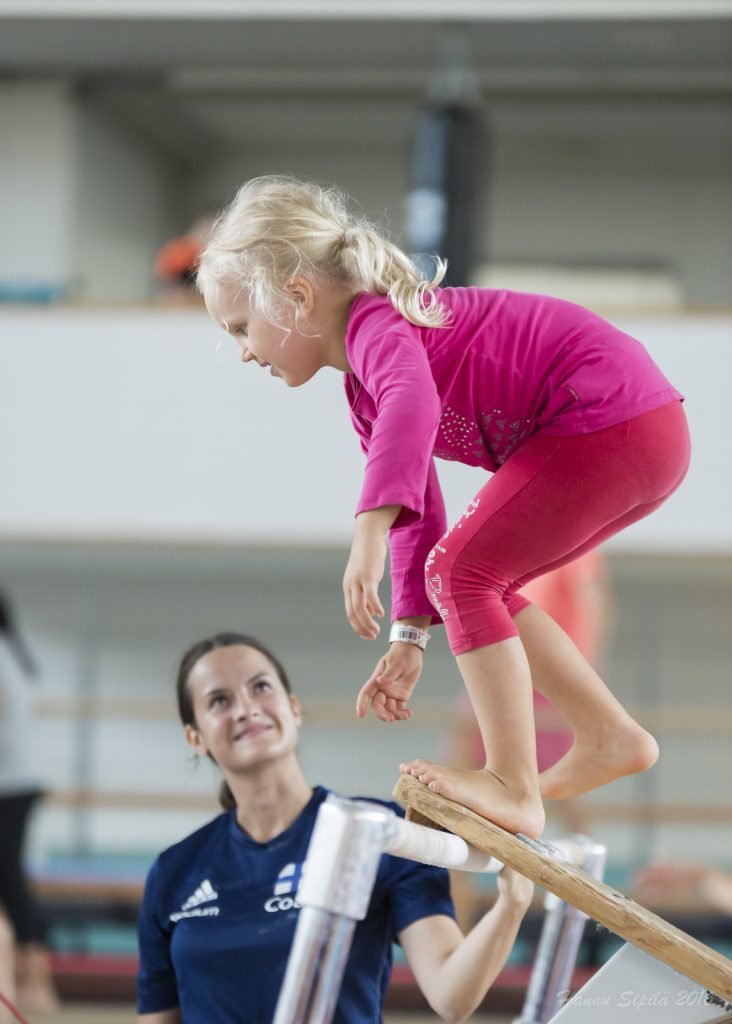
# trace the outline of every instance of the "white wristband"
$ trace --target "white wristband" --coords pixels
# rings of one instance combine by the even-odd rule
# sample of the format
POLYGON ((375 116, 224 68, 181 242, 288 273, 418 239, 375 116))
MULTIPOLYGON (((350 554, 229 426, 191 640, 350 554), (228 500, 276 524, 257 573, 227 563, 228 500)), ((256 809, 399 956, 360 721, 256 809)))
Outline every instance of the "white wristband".
POLYGON ((425 630, 417 627, 396 622, 392 624, 389 639, 389 643, 395 642, 405 642, 417 646, 424 652, 431 635, 425 630))

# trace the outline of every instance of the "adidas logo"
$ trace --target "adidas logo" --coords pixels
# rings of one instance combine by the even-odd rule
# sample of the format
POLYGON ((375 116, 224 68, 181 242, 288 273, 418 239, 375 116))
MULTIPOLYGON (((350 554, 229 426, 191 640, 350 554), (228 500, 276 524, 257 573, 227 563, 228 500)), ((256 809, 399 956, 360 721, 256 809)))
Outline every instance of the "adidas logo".
POLYGON ((282 910, 299 909, 300 905, 297 901, 295 895, 302 876, 303 865, 291 863, 286 865, 278 874, 274 887, 274 895, 265 902, 264 909, 271 914, 282 910))
POLYGON ((185 902, 182 906, 182 911, 187 911, 204 903, 218 899, 218 893, 216 892, 208 879, 206 879, 185 902))
POLYGON ((196 889, 183 904, 180 911, 169 915, 169 919, 174 922, 184 918, 207 916, 219 916, 219 907, 206 907, 203 905, 218 900, 218 894, 207 878, 196 889))

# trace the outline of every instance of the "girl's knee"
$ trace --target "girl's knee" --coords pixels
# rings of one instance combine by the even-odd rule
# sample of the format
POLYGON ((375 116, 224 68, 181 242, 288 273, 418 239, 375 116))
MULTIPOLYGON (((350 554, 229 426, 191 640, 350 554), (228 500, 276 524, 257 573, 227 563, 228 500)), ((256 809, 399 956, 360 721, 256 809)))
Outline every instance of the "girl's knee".
POLYGON ((444 621, 455 607, 478 602, 502 607, 508 583, 491 565, 470 557, 469 548, 451 536, 443 539, 430 551, 424 566, 426 594, 444 621))

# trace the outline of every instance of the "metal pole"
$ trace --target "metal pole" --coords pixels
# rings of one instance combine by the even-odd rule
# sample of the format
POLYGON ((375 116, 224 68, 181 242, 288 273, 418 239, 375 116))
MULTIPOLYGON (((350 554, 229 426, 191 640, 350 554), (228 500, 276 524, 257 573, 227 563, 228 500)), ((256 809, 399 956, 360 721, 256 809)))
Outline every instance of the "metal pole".
POLYGON ((394 813, 387 808, 365 802, 348 801, 331 795, 320 807, 309 847, 297 898, 302 907, 299 917, 273 1024, 330 1024, 337 1000, 356 922, 365 918, 384 845, 387 823, 394 813))
MULTIPOLYGON (((572 976, 587 916, 552 894, 547 894, 544 903, 546 913, 535 960, 521 1015, 514 1024, 546 1024, 568 999, 572 976)), ((583 836, 576 836, 570 841, 572 846, 581 850, 580 856, 571 857, 573 863, 598 879, 603 877, 607 848, 583 836)), ((552 844, 567 857, 561 842, 552 844)))

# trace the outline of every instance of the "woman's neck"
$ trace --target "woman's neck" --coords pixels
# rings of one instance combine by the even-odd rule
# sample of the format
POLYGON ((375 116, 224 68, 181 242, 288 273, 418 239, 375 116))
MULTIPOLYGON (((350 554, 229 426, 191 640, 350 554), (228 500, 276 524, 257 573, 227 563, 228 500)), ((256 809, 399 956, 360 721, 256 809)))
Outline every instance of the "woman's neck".
POLYGON ((305 778, 299 763, 286 765, 266 766, 257 774, 230 778, 226 780, 237 804, 236 818, 238 824, 255 842, 267 842, 287 829, 300 815, 312 797, 312 789, 305 778))

